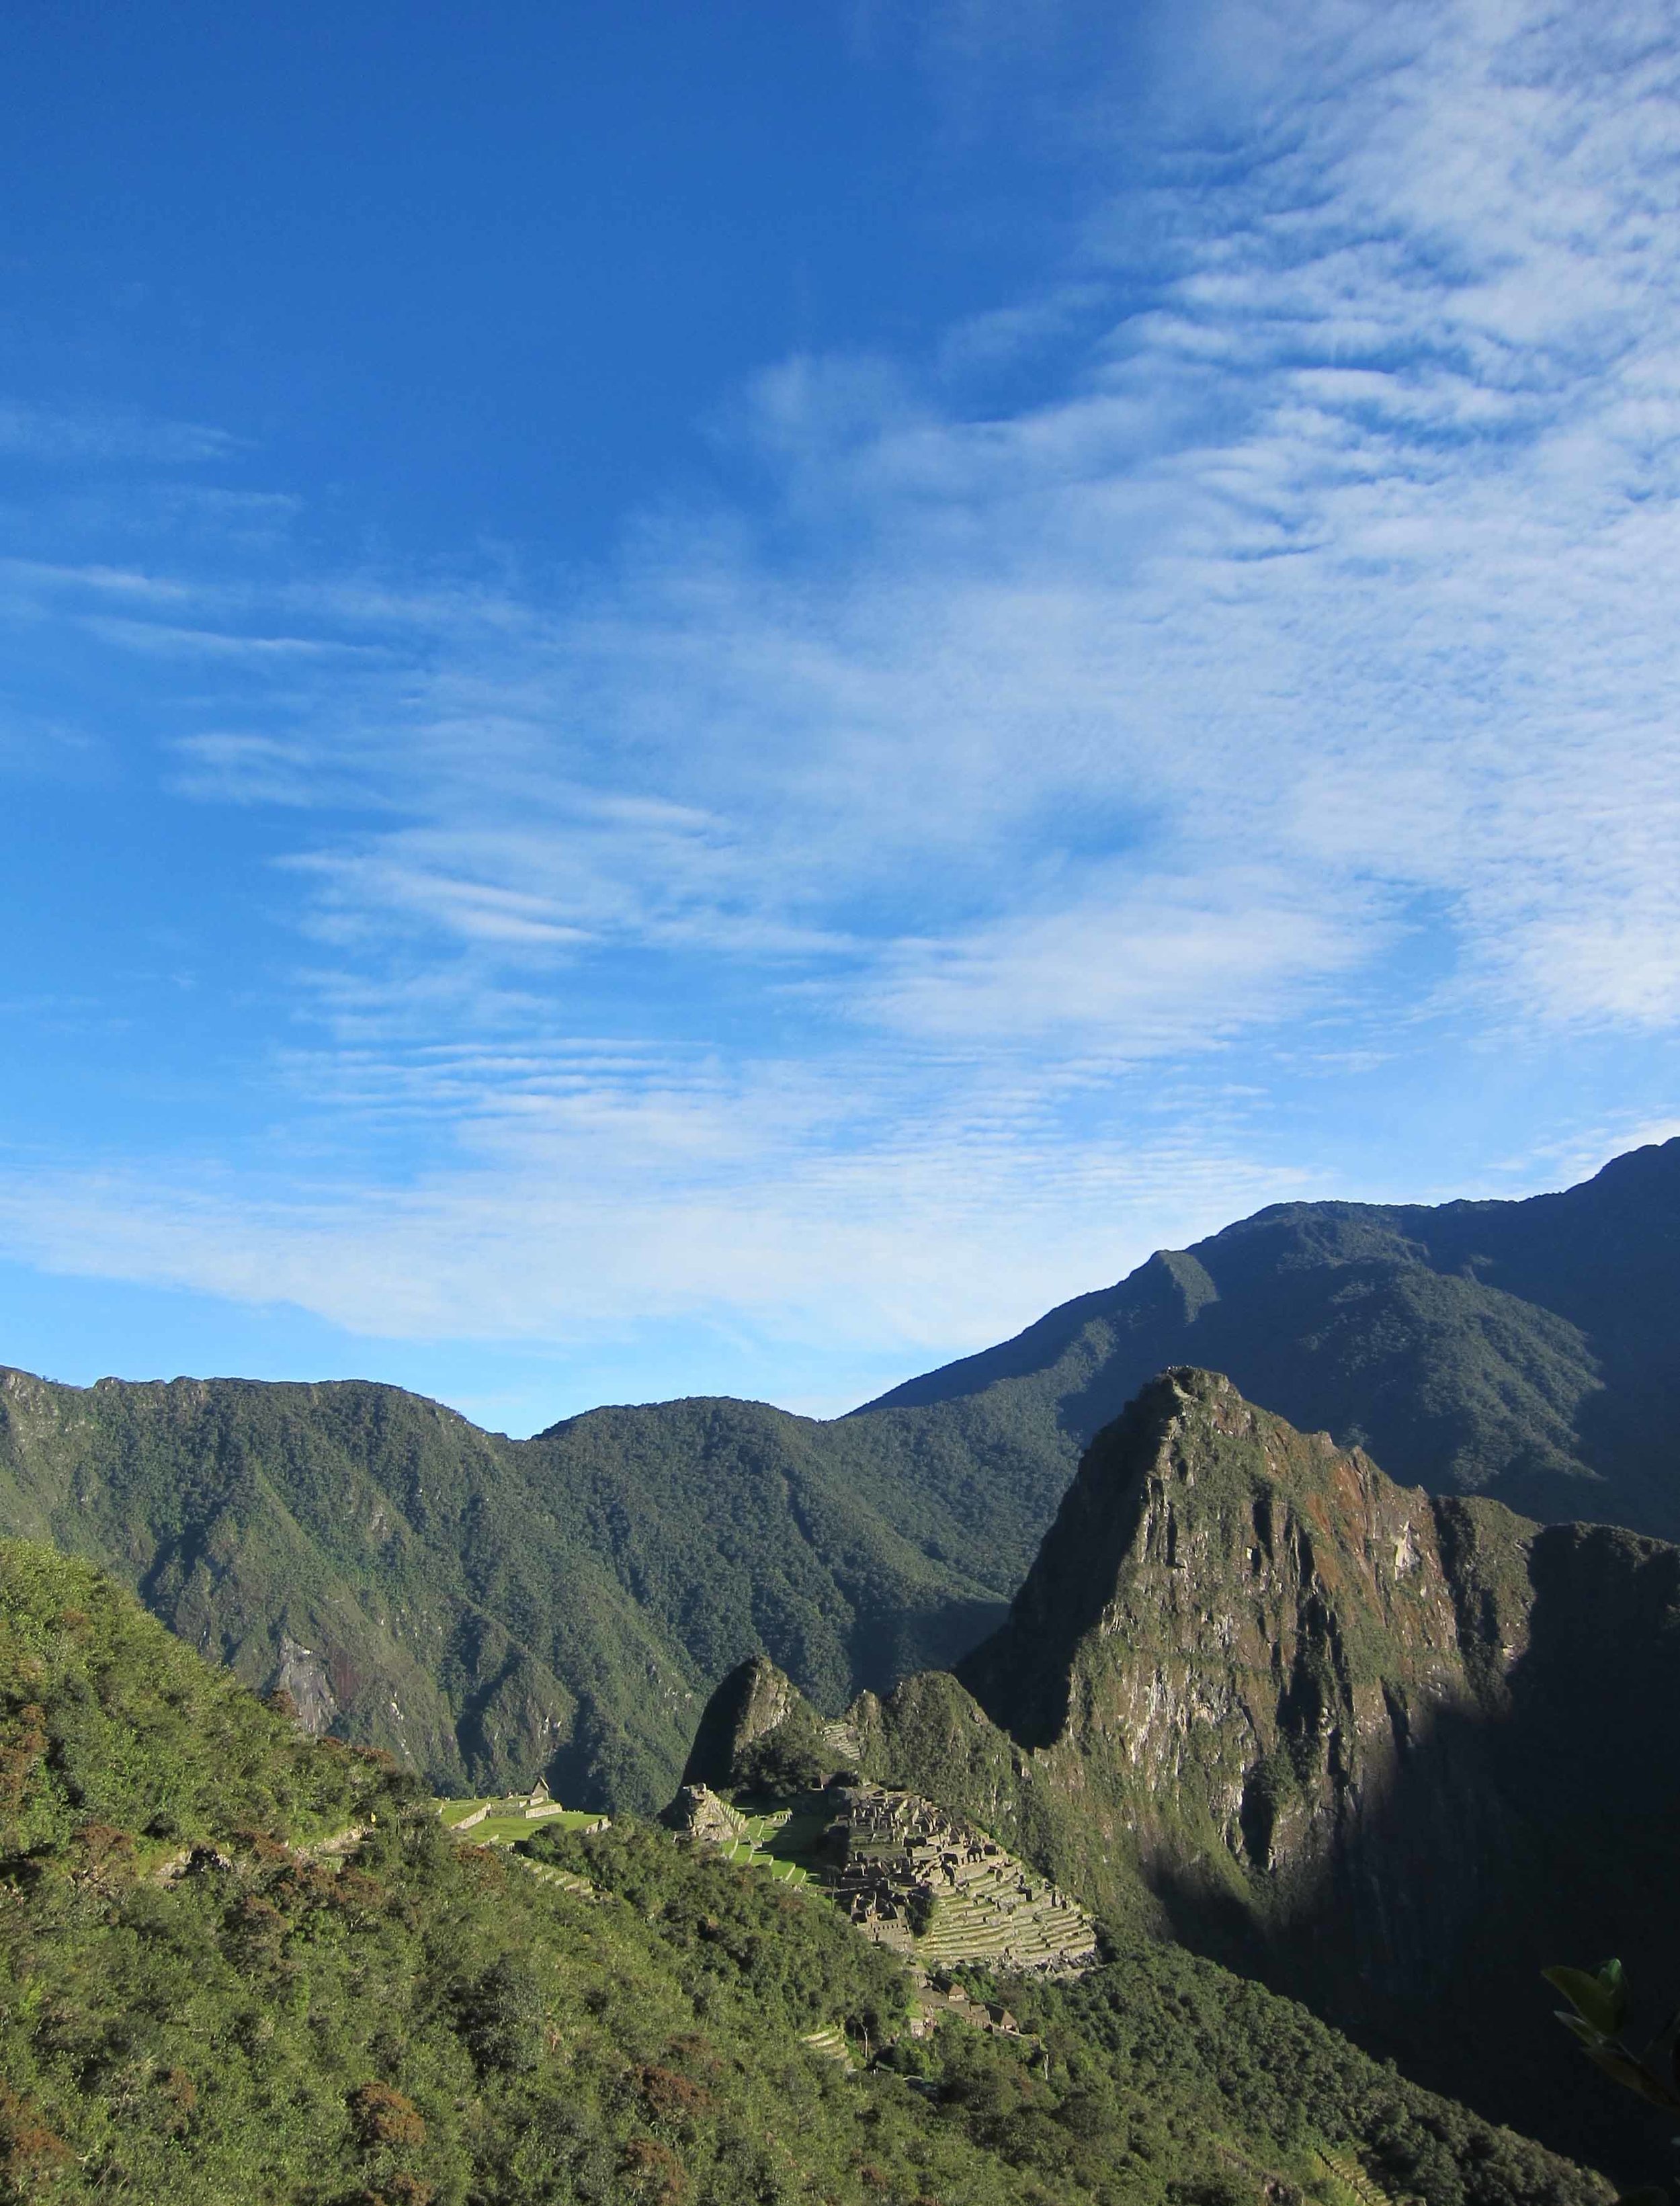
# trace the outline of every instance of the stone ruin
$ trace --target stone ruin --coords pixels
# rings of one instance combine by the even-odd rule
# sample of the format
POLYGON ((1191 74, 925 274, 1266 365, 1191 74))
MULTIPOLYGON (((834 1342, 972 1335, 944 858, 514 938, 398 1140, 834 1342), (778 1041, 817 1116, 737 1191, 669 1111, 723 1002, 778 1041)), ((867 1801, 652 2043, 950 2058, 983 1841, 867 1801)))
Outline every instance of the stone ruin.
MULTIPOLYGON (((1070 1973, 1092 1965, 1098 1958, 1094 1924, 1079 1905, 977 1827, 921 1797, 847 1777, 778 1805, 771 1820, 820 1822, 820 1836, 798 1857, 812 1881, 831 1896, 859 1929, 926 1970, 978 1961, 1007 1972, 1070 1973)), ((748 1819, 706 1786, 691 1782, 683 1787, 662 1819, 685 1837, 726 1846, 745 1836, 748 1819)))
POLYGON ((962 1872, 1004 1860, 1004 1850, 993 1841, 917 1797, 863 1786, 831 1785, 823 1799, 837 1811, 824 1833, 820 1848, 832 1864, 825 1882, 854 1922, 861 1926, 913 1925, 919 1916, 927 1920, 938 1895, 965 1881, 962 1872))
MULTIPOLYGON (((566 1814, 563 1804, 554 1798, 545 1780, 539 1776, 528 1792, 517 1792, 484 1800, 470 1812, 450 1826, 452 1836, 463 1836, 491 1819, 505 1820, 518 1817, 527 1821, 539 1821, 566 1814)), ((581 1827, 585 1834, 607 1827, 610 1819, 603 1815, 581 1827)), ((440 1803, 440 1813, 447 1811, 449 1802, 440 1803)))
POLYGON ((745 1821, 705 1784, 684 1784, 670 1806, 664 1812, 660 1820, 682 1837, 718 1845, 729 1845, 742 1837, 745 1821))
POLYGON ((920 1796, 872 1785, 831 1785, 822 1798, 833 1812, 818 1851, 823 1883, 856 1926, 917 1960, 937 1965, 980 1960, 1008 1971, 1064 1972, 1088 1966, 1097 1959, 1094 1925, 1078 1905, 975 1826, 920 1796))

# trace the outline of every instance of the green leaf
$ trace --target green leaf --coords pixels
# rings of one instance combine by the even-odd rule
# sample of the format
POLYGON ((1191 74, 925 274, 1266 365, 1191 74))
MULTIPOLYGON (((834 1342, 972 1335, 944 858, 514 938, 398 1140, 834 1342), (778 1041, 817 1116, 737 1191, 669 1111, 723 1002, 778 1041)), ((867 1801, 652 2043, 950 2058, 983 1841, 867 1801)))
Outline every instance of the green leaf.
POLYGON ((1588 2056, 1605 2072, 1642 2096, 1650 2096, 1658 2082, 1634 2058, 1619 2047, 1607 2041, 1600 2040, 1586 2047, 1588 2056))
POLYGON ((1622 2012, 1625 2005, 1625 1993, 1618 1978, 1612 1983, 1606 1983, 1602 1976, 1568 1966, 1543 1969, 1541 1974, 1594 2029, 1606 2036, 1613 2036, 1619 2028, 1622 2012))
POLYGON ((1671 2109, 1680 2108, 1680 2094, 1611 2041, 1600 2040, 1585 2046, 1586 2055, 1608 2076, 1654 2104, 1671 2109))
POLYGON ((1625 2019, 1628 2000, 1628 1995, 1622 1964, 1618 1959, 1612 1959, 1604 1963, 1598 1972, 1599 1981, 1614 2004, 1616 2020, 1613 2027, 1619 2031, 1625 2019))

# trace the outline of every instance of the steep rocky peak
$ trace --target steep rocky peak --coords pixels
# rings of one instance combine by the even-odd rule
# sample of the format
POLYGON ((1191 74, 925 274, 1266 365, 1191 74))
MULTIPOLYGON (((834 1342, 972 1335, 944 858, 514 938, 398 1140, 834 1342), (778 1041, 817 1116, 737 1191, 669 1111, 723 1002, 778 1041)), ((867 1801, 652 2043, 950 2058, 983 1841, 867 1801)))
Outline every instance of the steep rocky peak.
POLYGON ((752 1746, 777 1730, 803 1702, 789 1678, 766 1657, 757 1654, 739 1664, 718 1685, 706 1705, 682 1777, 684 1786, 725 1787, 734 1781, 738 1765, 752 1746))
POLYGON ((1459 1619, 1452 1575, 1444 1565, 1435 1506, 1422 1492, 1397 1487, 1358 1451, 1337 1450, 1324 1434, 1303 1434, 1248 1403, 1223 1375, 1181 1367, 1162 1374, 1092 1443, 1004 1629, 961 1666, 960 1675, 991 1714, 1026 1745, 1047 1746, 1088 1716, 1095 1680, 1123 1666, 1135 1680, 1182 1671, 1200 1682, 1278 1676, 1284 1714, 1311 1723, 1327 1718, 1328 1702, 1389 1676, 1459 1672, 1459 1619))

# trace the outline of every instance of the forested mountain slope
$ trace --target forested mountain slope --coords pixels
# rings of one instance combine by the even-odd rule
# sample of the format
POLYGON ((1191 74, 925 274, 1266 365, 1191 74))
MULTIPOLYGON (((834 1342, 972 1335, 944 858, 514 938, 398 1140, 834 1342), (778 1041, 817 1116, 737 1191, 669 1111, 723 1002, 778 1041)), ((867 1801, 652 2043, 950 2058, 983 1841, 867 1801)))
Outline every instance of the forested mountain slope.
POLYGON ((313 1741, 191 1654, 99 1572, 27 1543, 0 1542, 0 2199, 217 2206, 476 2206, 511 2199, 638 2206, 1238 2206, 1408 2197, 1433 2206, 1608 2206, 1600 2179, 1375 2066, 1299 2008, 1171 1949, 1139 1953, 1071 1988, 1007 1986, 1029 2036, 1013 2042, 948 2020, 930 2042, 904 2034, 913 2002, 907 1973, 822 1902, 637 1827, 528 1842, 533 1863, 451 1840, 412 1780, 337 1743, 313 1741), (807 2045, 819 2033, 850 2049, 847 2066, 807 2045), (572 1889, 540 1873, 542 1857, 570 1872, 572 1889))
POLYGON ((1578 2151, 1606 2155, 1629 2110, 1570 2089, 1574 2053, 1554 2024, 1537 1972, 1561 1954, 1649 1956, 1651 2026, 1680 1988, 1680 1910, 1671 1842, 1680 1811, 1680 1549, 1615 1529, 1534 1525, 1494 1503, 1397 1487, 1368 1460, 1251 1406, 1224 1378, 1183 1369, 1155 1380, 1090 1448, 1004 1628, 950 1672, 913 1676, 885 1701, 866 1695, 828 1735, 768 1679, 725 1681, 700 1732, 711 1779, 724 1780, 783 1752, 855 1755, 864 1770, 973 1815, 1118 1927, 1169 1935, 1260 1975, 1481 2108, 1578 2151))
POLYGON ((63 1388, 15 1372, 0 1374, 0 1533, 50 1541, 113 1568, 173 1630, 260 1690, 284 1686, 312 1726, 394 1750, 440 1786, 482 1791, 545 1773, 563 1797, 588 1804, 652 1807, 669 1795, 706 1688, 742 1654, 766 1647, 814 1696, 837 1709, 861 1684, 886 1686, 909 1667, 952 1659, 999 1618, 1010 1587, 977 1579, 962 1564, 977 1546, 932 1490, 903 1496, 903 1530, 872 1503, 892 1482, 849 1472, 870 1452, 849 1434, 754 1404, 701 1402, 591 1413, 523 1445, 485 1434, 437 1404, 369 1383, 295 1386, 221 1380, 63 1388))
POLYGON ((1245 1395, 1307 1429, 1327 1429, 1342 1446, 1365 1446, 1395 1476, 1441 1492, 1484 1492, 1544 1521, 1587 1517, 1680 1539, 1680 1137, 1628 1154, 1567 1192, 1516 1201, 1462 1201, 1435 1207, 1326 1202, 1277 1205, 1183 1251, 1160 1251, 1120 1284, 1061 1305, 1012 1341, 904 1384, 860 1415, 962 1408, 973 1434, 995 1430, 1018 1450, 1059 1451, 1070 1472, 1079 1450, 1160 1369, 1186 1363, 1228 1372, 1245 1395))

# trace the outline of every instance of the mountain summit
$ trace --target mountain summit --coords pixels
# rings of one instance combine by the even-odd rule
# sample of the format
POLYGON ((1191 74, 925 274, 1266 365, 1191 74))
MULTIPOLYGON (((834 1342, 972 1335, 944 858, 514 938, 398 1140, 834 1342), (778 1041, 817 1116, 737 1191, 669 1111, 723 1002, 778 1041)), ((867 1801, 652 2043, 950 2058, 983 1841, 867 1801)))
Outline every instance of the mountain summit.
POLYGON ((1543 1521, 1588 1517, 1676 1538, 1680 1532, 1680 1137, 1627 1153, 1570 1190, 1515 1201, 1457 1201, 1437 1207, 1314 1201, 1273 1206, 1183 1251, 1160 1250, 1121 1283, 1059 1306, 1008 1342, 905 1383, 855 1415, 958 1410, 969 1424, 1075 1457, 1157 1371, 1187 1363, 1226 1371, 1247 1397, 1347 1446, 1365 1446, 1393 1475, 1439 1492, 1483 1492, 1543 1521))
MULTIPOLYGON (((1439 2083, 1474 2088, 1507 2118, 1588 2150, 1605 2141, 1553 2126, 1534 2079, 1561 2072, 1531 1987, 1553 1951, 1680 1952, 1680 1920, 1667 1839, 1680 1815, 1680 1548, 1605 1525, 1536 1524, 1489 1500, 1399 1487, 1365 1456, 1251 1405, 1224 1376, 1178 1368, 1155 1379, 1092 1446, 1002 1630, 957 1666, 957 1678, 1008 1742, 1056 1869, 1075 1890, 1123 1898, 1125 1875, 1141 1877, 1181 1938, 1256 1969, 1439 2083)), ((898 1695, 900 1727, 923 1688, 914 1679, 898 1695)))
POLYGON ((71 1388, 0 1369, 0 1535, 50 1540, 114 1571, 166 1623, 261 1690, 283 1687, 313 1727, 392 1750, 442 1787, 493 1792, 543 1772, 561 1796, 598 1807, 652 1809, 670 1794, 706 1692, 738 1663, 766 1655, 831 1719, 861 1690, 956 1661, 997 1627, 1030 1566, 1088 1441, 1165 1366, 1224 1368, 1247 1397, 1439 1495, 1480 1492, 1550 1520, 1588 1517, 1680 1537, 1680 1140, 1624 1156, 1582 1187, 1522 1202, 1414 1207, 1302 1204, 1276 1207, 1048 1315, 1015 1341, 910 1383, 869 1410, 823 1423, 755 1404, 706 1398, 596 1410, 515 1443, 395 1387, 187 1380, 71 1388))
POLYGON ((1172 1907, 1232 1899, 1264 1929, 1333 1906, 1347 1913, 1362 1976, 1380 1989, 1433 1988, 1450 1926, 1485 1903, 1466 1883, 1463 1845, 1447 1863, 1437 1842, 1451 1830, 1462 1839, 1491 1815, 1481 1729, 1510 1715, 1512 1675, 1528 1648, 1534 1593, 1528 1565, 1539 1528, 1489 1501, 1435 1498, 1395 1484, 1366 1457, 1255 1408, 1222 1375, 1183 1368, 1161 1374, 1092 1446, 1002 1630, 957 1666, 957 1675, 992 1721, 1034 1756, 1040 1780, 1085 1793, 1105 1860, 1123 1851, 1172 1907))
MULTIPOLYGON (((1680 1949, 1680 1916, 1665 1841, 1680 1812, 1680 1549, 1614 1528, 1534 1524, 1492 1501, 1398 1486, 1367 1457, 1255 1407, 1223 1375, 1179 1367, 1154 1379, 1089 1447, 1004 1626, 951 1672, 919 1672, 884 1700, 864 1694, 837 1730, 865 1772, 969 1814, 1121 1929, 1155 1929, 1268 1979, 1427 2078, 1577 2151, 1606 2149, 1590 2106, 1563 2128, 1553 2096, 1582 2107, 1535 1982, 1556 1953, 1680 1949)), ((812 1752, 821 1731, 794 1696, 760 1676, 752 1688, 751 1761, 812 1752)))

